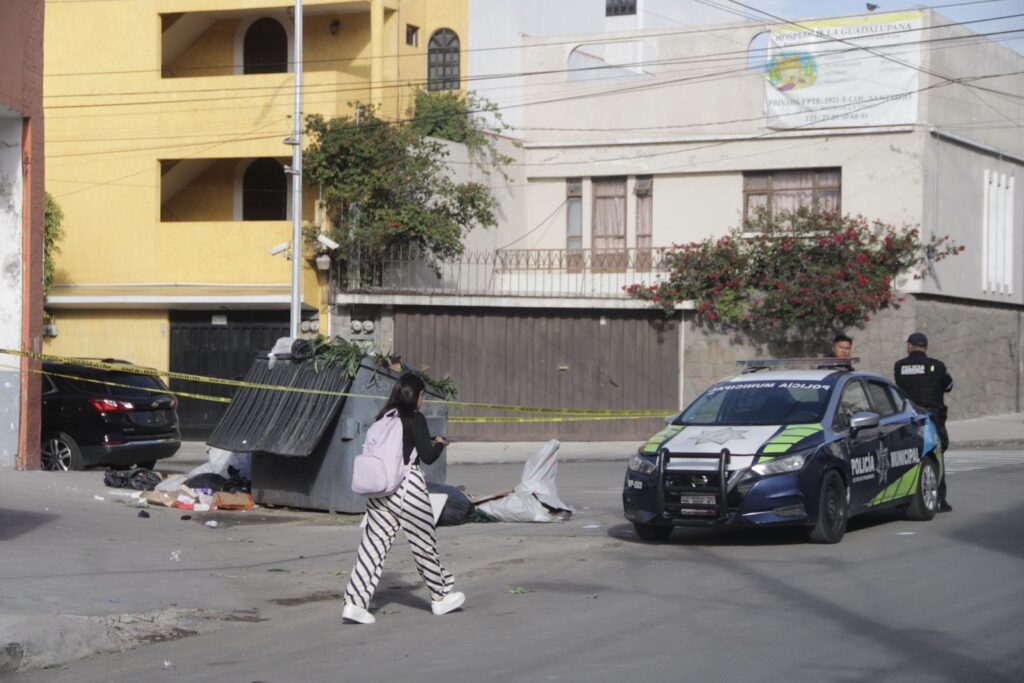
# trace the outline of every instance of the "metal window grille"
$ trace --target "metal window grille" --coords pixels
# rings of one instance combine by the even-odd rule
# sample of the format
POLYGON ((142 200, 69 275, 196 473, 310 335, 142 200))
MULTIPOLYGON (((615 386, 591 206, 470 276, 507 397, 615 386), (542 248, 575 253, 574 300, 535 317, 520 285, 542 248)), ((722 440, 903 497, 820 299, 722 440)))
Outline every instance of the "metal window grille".
POLYGON ((432 35, 428 44, 428 90, 432 91, 447 90, 458 90, 460 86, 460 42, 456 33, 449 29, 440 29, 432 35))
POLYGON ((637 13, 637 4, 636 0, 606 0, 606 16, 611 16, 634 15, 637 13))

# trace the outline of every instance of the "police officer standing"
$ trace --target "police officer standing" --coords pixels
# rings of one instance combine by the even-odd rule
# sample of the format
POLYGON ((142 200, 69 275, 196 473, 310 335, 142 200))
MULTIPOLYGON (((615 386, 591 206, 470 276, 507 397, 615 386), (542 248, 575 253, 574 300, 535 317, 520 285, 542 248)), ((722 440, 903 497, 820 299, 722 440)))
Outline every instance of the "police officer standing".
MULTIPOLYGON (((927 356, 928 339, 923 333, 915 332, 907 338, 907 356, 894 364, 895 382, 913 403, 930 411, 937 430, 943 452, 947 450, 950 441, 945 427, 947 411, 944 401, 944 395, 953 389, 953 380, 942 362, 927 356)), ((943 477, 939 484, 939 512, 947 512, 953 510, 946 500, 946 487, 943 470, 943 477)))

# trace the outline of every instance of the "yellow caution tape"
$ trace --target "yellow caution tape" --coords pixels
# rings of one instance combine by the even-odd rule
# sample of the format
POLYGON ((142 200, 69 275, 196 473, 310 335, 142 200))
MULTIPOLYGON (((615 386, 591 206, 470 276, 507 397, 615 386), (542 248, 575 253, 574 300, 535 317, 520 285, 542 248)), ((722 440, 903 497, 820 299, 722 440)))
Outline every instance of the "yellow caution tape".
MULTIPOLYGON (((74 364, 81 366, 147 376, 161 376, 182 381, 213 384, 238 388, 258 389, 315 395, 337 396, 380 400, 381 396, 255 383, 161 370, 84 358, 79 358, 0 348, 0 354, 9 355, 43 361, 74 364)), ((561 417, 626 418, 637 419, 664 416, 677 413, 676 409, 657 410, 653 409, 620 410, 604 409, 567 409, 428 399, 427 403, 445 405, 454 408, 492 410, 511 412, 536 413, 561 417)), ((167 391, 172 394, 204 400, 230 403, 230 399, 175 391, 167 391)), ((542 421, 539 417, 528 421, 542 421)), ((78 378, 86 381, 105 382, 78 378)), ((509 421, 515 418, 502 418, 509 421)), ((567 421, 550 419, 549 421, 567 421)))

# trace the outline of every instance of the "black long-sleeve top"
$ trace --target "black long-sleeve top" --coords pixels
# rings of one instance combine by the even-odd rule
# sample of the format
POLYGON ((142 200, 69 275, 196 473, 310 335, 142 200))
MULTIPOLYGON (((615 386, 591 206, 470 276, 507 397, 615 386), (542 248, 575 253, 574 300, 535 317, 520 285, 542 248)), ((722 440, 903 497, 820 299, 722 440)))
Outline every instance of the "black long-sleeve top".
POLYGON ((425 417, 418 410, 409 415, 399 415, 403 425, 403 456, 405 464, 408 464, 414 447, 418 453, 418 461, 429 466, 439 458, 444 449, 444 444, 433 442, 425 417))

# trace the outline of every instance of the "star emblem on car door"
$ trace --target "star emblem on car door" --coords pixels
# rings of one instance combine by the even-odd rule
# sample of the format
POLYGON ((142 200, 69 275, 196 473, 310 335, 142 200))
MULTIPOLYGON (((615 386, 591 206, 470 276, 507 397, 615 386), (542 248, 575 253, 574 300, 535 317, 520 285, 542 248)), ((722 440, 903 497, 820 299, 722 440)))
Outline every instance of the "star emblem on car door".
POLYGON ((747 430, 737 430, 730 427, 718 428, 720 429, 705 430, 699 434, 693 436, 695 444, 708 443, 715 443, 721 445, 731 441, 743 438, 747 430))

